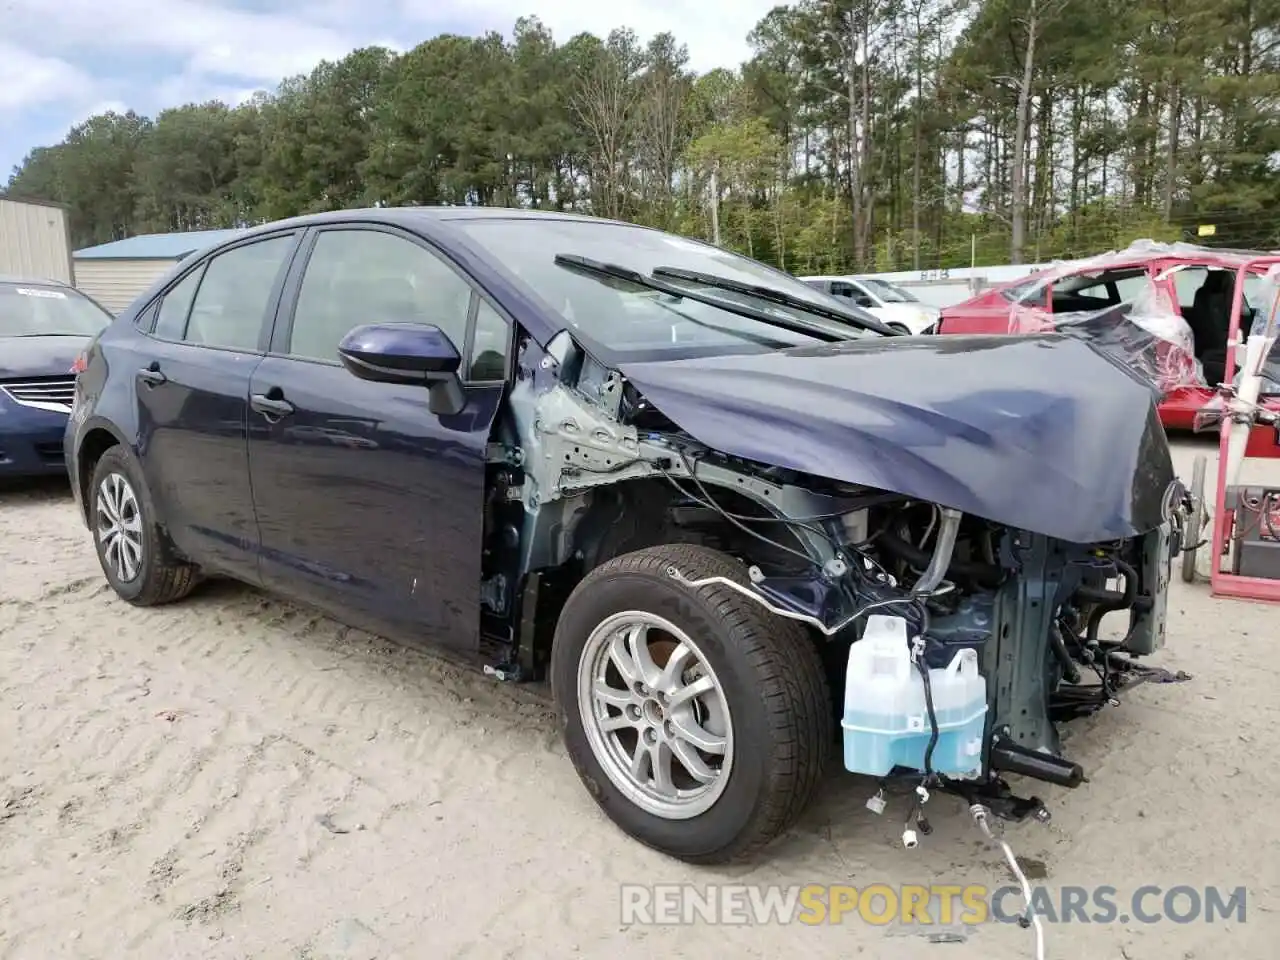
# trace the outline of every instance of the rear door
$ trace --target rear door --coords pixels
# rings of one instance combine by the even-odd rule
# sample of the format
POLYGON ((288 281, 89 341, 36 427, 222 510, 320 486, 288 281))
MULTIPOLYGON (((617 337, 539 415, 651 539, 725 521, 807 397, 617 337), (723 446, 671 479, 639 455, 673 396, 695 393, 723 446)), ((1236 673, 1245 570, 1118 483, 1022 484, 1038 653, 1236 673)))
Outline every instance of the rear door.
POLYGON ((138 412, 138 449, 149 489, 172 540, 184 555, 209 568, 246 579, 256 579, 258 535, 249 483, 247 440, 249 378, 263 357, 282 284, 300 232, 290 232, 247 242, 220 252, 193 267, 165 291, 145 316, 134 375, 138 412))
POLYGON ((251 376, 249 465, 261 537, 261 575, 268 586, 328 609, 344 620, 400 634, 422 636, 459 649, 475 650, 478 635, 485 484, 485 453, 492 421, 503 394, 510 354, 511 324, 442 254, 410 234, 371 225, 347 225, 315 230, 291 275, 269 354, 251 376), (435 323, 453 340, 462 356, 467 405, 458 416, 440 417, 429 411, 427 388, 373 383, 357 379, 340 365, 336 347, 346 333, 365 322, 435 323))

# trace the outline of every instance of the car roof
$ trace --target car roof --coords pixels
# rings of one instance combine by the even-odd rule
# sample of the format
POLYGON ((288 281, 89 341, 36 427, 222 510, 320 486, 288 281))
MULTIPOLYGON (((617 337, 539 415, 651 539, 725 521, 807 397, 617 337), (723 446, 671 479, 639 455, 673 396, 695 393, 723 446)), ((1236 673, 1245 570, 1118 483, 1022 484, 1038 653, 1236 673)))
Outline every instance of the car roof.
POLYGON ((600 224, 609 223, 641 229, 652 229, 639 224, 562 211, 497 207, 439 206, 409 206, 405 207, 376 207, 356 208, 310 214, 269 222, 232 238, 237 243, 250 236, 290 228, 349 222, 380 222, 388 224, 422 226, 456 220, 485 220, 508 219, 579 221, 600 224))
POLYGON ((534 339, 544 346, 564 325, 521 285, 513 288, 511 278, 496 278, 492 275, 504 266, 472 238, 459 231, 451 229, 451 223, 462 221, 483 221, 516 220, 549 222, 564 221, 616 226, 662 233, 655 228, 623 221, 562 211, 498 207, 446 206, 407 206, 403 207, 370 207, 328 211, 279 220, 260 225, 205 247, 189 259, 194 261, 263 236, 289 230, 349 223, 397 226, 432 240, 452 246, 455 255, 467 250, 472 266, 478 266, 477 258, 484 261, 484 269, 502 290, 502 298, 516 301, 520 320, 534 339))

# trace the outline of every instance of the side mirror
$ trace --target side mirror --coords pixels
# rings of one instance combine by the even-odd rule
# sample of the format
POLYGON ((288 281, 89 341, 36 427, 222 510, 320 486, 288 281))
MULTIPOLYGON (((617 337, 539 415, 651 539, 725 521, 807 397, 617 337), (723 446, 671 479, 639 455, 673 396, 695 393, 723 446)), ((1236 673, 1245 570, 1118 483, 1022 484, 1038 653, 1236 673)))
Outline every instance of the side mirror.
POLYGON ((854 301, 857 306, 864 308, 873 308, 875 305, 874 301, 868 296, 863 295, 854 297, 854 301))
POLYGON ((458 372, 461 365, 460 353, 448 336, 435 325, 407 323, 385 323, 359 326, 349 332, 339 344, 338 351, 343 366, 357 378, 374 382, 425 386, 429 387, 429 404, 432 412, 439 415, 457 415, 465 407, 466 399, 458 372))

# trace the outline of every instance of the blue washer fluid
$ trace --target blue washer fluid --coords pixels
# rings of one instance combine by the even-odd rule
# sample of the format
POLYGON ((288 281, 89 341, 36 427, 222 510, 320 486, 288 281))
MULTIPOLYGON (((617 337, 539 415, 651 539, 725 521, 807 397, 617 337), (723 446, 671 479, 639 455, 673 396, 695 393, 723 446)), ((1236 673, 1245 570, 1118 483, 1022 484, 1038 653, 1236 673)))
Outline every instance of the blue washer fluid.
MULTIPOLYGON (((848 655, 842 724, 845 768, 851 772, 873 776, 885 776, 896 766, 923 771, 925 754, 932 732, 926 702, 923 678, 912 660, 907 620, 898 616, 871 615, 862 638, 852 644, 848 655)), ((947 666, 928 669, 939 738, 930 761, 934 772, 954 778, 975 778, 981 775, 982 740, 987 709, 987 686, 979 670, 977 650, 970 648, 958 649, 947 666)))

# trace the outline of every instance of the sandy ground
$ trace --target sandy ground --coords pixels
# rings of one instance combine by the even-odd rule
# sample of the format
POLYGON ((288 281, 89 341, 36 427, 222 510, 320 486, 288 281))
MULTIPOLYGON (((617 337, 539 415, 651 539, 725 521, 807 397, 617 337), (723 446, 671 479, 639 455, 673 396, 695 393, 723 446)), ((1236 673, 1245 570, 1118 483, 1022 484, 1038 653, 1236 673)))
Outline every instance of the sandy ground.
MULTIPOLYGON (((808 817, 754 865, 695 870, 630 842, 596 810, 565 757, 544 691, 504 686, 422 651, 408 650, 235 585, 210 584, 186 603, 151 611, 133 609, 110 594, 65 488, 54 483, 0 495, 0 957, 297 958, 668 956, 776 957, 791 949, 816 957, 1021 958, 1029 955, 1030 934, 1013 926, 988 924, 960 943, 934 944, 904 930, 849 920, 839 926, 624 926, 619 916, 621 883, 1008 883, 998 855, 982 845, 958 803, 941 797, 930 804, 935 833, 913 852, 900 849, 901 806, 879 819, 863 809, 870 783, 835 771, 808 817)), ((1075 792, 1041 789, 1055 810, 1052 824, 1013 827, 1008 835, 1020 856, 1043 863, 1046 886, 1110 884, 1125 898, 1143 884, 1249 886, 1246 923, 1075 924, 1049 928, 1049 957, 1142 960, 1274 956, 1280 829, 1270 812, 1280 775, 1259 757, 1280 717, 1274 683, 1274 612, 1262 605, 1209 599, 1207 586, 1174 584, 1168 651, 1157 662, 1195 675, 1188 684, 1141 687, 1121 706, 1075 726, 1068 745, 1092 778, 1075 792)), ((1192 452, 1214 448, 1182 443, 1176 454, 1187 478, 1192 452)))

